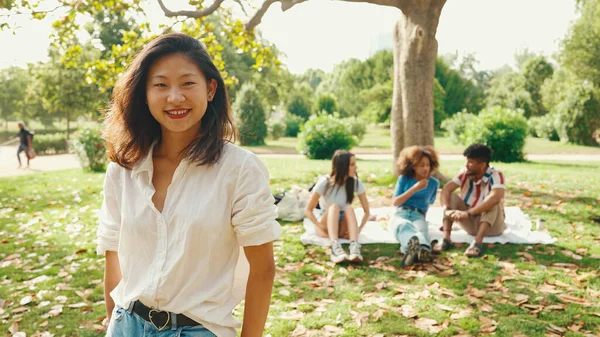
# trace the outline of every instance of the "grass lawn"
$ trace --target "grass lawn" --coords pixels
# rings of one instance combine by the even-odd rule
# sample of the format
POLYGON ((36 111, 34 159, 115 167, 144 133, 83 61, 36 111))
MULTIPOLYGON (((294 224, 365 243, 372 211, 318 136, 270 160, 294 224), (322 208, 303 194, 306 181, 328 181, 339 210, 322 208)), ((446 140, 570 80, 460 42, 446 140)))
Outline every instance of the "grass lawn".
MULTIPOLYGON (((507 175, 509 191, 507 205, 520 205, 533 219, 543 217, 550 232, 560 240, 554 245, 542 246, 520 245, 495 245, 487 248, 482 259, 468 259, 461 254, 465 247, 442 254, 430 265, 405 270, 400 267, 401 258, 395 245, 364 245, 363 252, 367 261, 362 265, 335 265, 329 262, 327 248, 302 245, 299 238, 302 232, 301 223, 283 223, 284 233, 276 243, 277 275, 267 331, 271 336, 430 336, 479 335, 490 333, 500 336, 592 336, 600 333, 600 177, 599 162, 577 165, 546 162, 496 165, 507 175)), ((103 258, 95 255, 96 210, 100 207, 103 175, 72 170, 0 179, 0 336, 21 330, 29 336, 45 332, 58 336, 102 336, 104 312, 102 280, 103 258)), ((264 158, 271 172, 273 190, 278 191, 294 184, 305 187, 313 183, 316 175, 329 171, 330 161, 311 161, 304 159, 264 158)), ((390 162, 359 160, 359 174, 365 183, 371 199, 380 202, 391 196, 394 179, 390 174, 390 162)), ((462 161, 442 161, 442 171, 450 176, 462 166, 462 161)))
MULTIPOLYGON (((571 144, 564 144, 560 142, 555 142, 544 139, 528 137, 526 143, 524 151, 530 154, 591 154, 600 155, 600 147, 583 146, 571 144)), ((356 147, 351 150, 355 153, 368 154, 387 154, 391 153, 391 138, 389 129, 373 126, 369 126, 362 142, 356 147)), ((267 140, 265 146, 253 147, 247 147, 256 153, 297 153, 297 138, 284 137, 277 140, 267 140)), ((452 143, 450 139, 443 133, 438 132, 435 136, 434 141, 435 146, 439 153, 448 154, 462 154, 465 147, 462 145, 452 143)))

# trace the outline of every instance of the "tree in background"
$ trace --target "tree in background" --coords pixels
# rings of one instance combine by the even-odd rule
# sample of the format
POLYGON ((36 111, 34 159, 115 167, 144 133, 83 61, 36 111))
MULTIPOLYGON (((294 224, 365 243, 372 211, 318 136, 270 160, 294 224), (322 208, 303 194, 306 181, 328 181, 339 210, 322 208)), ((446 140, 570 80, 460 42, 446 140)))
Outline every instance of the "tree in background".
POLYGON ((530 95, 532 104, 530 114, 525 117, 540 116, 545 115, 548 111, 543 105, 540 90, 546 79, 552 77, 554 70, 553 66, 542 56, 537 56, 526 61, 521 69, 524 81, 524 89, 528 91, 530 95))
POLYGON ((580 17, 572 24, 566 37, 561 42, 561 49, 558 55, 559 62, 566 70, 585 80, 591 81, 596 87, 600 87, 600 19, 600 0, 577 0, 577 7, 580 17))
POLYGON ((530 117, 534 108, 534 104, 530 92, 526 90, 525 83, 525 79, 522 74, 514 72, 510 72, 494 78, 490 81, 490 88, 486 91, 487 97, 487 106, 489 107, 500 106, 509 109, 519 109, 523 110, 526 117, 530 117))
POLYGON ((313 105, 313 109, 312 110, 316 113, 326 112, 327 114, 331 114, 338 111, 337 101, 334 95, 330 93, 319 94, 313 105))
POLYGON ((597 130, 600 129, 600 91, 589 81, 583 80, 572 74, 562 71, 557 71, 551 79, 545 82, 541 89, 541 95, 543 98, 543 104, 549 112, 549 116, 558 135, 561 141, 585 145, 599 145, 594 136, 597 130))
POLYGON ((462 110, 466 110, 475 113, 479 112, 484 106, 485 95, 484 90, 488 86, 489 76, 487 72, 476 70, 477 61, 473 55, 468 54, 463 57, 461 62, 458 61, 458 55, 454 55, 436 58, 435 78, 438 80, 445 93, 443 101, 444 109, 446 115, 451 116, 462 110))
POLYGON ((307 120, 311 114, 313 92, 307 82, 303 82, 301 83, 296 83, 287 101, 286 109, 288 113, 297 116, 301 117, 303 120, 307 120))
POLYGON ((0 70, 0 87, 2 88, 0 91, 0 118, 5 121, 5 130, 8 130, 8 123, 9 119, 14 117, 19 118, 23 118, 23 106, 27 88, 30 77, 27 70, 17 67, 10 67, 5 69, 0 70))
POLYGON ((264 106, 264 103, 259 93, 253 84, 248 83, 243 85, 239 93, 233 109, 236 117, 236 120, 240 135, 240 143, 243 145, 264 145, 264 141, 267 136, 268 131, 264 106))
POLYGON ((108 95, 100 90, 97 85, 88 82, 86 64, 95 61, 99 56, 99 51, 90 45, 86 45, 73 62, 78 67, 72 66, 69 67, 60 62, 60 56, 57 50, 51 50, 50 53, 51 58, 49 62, 39 65, 35 70, 35 75, 41 87, 38 89, 43 101, 43 107, 50 113, 57 117, 66 119, 67 124, 67 139, 69 138, 70 130, 70 122, 80 116, 85 116, 95 118, 100 117, 100 109, 106 106, 108 99, 108 95))
POLYGON ((313 90, 314 92, 327 75, 323 70, 319 69, 307 69, 302 75, 298 76, 297 80, 300 82, 304 81, 308 83, 313 90))

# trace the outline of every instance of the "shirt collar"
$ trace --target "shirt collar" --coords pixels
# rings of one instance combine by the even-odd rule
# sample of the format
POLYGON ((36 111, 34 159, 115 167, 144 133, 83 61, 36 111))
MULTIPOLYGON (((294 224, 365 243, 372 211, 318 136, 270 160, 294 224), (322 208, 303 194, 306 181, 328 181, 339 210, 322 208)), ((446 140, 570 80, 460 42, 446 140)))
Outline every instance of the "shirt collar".
POLYGON ((154 141, 150 147, 146 157, 142 158, 136 165, 132 170, 132 177, 133 177, 143 172, 152 172, 153 170, 153 150, 155 146, 157 143, 157 141, 154 141))
POLYGON ((484 174, 484 175, 481 179, 477 181, 473 181, 475 185, 477 185, 483 182, 487 184, 493 172, 493 167, 489 166, 484 174))

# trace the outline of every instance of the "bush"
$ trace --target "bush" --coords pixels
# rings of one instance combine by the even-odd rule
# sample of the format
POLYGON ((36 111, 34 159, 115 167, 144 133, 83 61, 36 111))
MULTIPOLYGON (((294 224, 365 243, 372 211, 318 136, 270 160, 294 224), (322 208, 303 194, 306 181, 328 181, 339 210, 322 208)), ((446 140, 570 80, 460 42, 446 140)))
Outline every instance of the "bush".
POLYGON ((236 114, 236 118, 239 129, 241 145, 264 145, 264 139, 266 138, 268 130, 267 126, 264 106, 259 93, 253 84, 244 84, 239 92, 234 106, 234 110, 236 114))
POLYGON ((310 102, 306 97, 301 94, 294 94, 290 99, 287 106, 287 110, 289 114, 297 116, 302 118, 302 121, 306 121, 311 114, 310 102))
POLYGON ((350 149, 358 143, 357 139, 348 128, 348 121, 341 119, 336 115, 324 114, 312 117, 302 126, 302 131, 299 135, 300 140, 298 150, 311 159, 330 159, 335 151, 339 149, 350 149))
POLYGON ((284 136, 285 136, 286 130, 286 124, 281 120, 270 120, 268 123, 268 132, 271 138, 271 139, 276 140, 284 136))
POLYGON ((449 136, 452 142, 459 144, 465 144, 468 142, 465 138, 464 132, 468 125, 472 124, 477 118, 477 116, 467 112, 466 110, 461 111, 463 112, 458 112, 450 118, 443 120, 441 124, 441 127, 449 132, 449 136))
POLYGON ((559 139, 558 134, 556 130, 555 123, 555 118, 550 115, 543 115, 545 116, 531 117, 528 121, 528 132, 531 136, 540 138, 544 138, 548 139, 552 141, 558 141, 559 139))
POLYGON ((512 110, 496 106, 484 109, 478 116, 472 115, 462 112, 443 122, 442 125, 449 131, 453 140, 458 139, 458 143, 466 146, 475 143, 481 143, 486 145, 493 150, 492 161, 509 162, 516 162, 524 160, 523 150, 527 134, 528 126, 522 110, 512 110))
POLYGON ((348 128, 350 131, 352 135, 356 136, 358 143, 362 142, 363 138, 366 133, 366 122, 359 118, 355 117, 349 117, 342 120, 346 122, 348 128))
POLYGON ((338 111, 338 106, 336 98, 332 94, 328 93, 323 93, 325 94, 320 94, 317 98, 314 103, 313 110, 316 113, 327 112, 325 113, 332 114, 338 111))
POLYGON ((284 121, 285 123, 285 136, 288 137, 297 137, 302 125, 304 122, 303 118, 299 116, 289 114, 285 117, 284 121))
POLYGON ((34 137, 32 146, 36 153, 40 155, 45 154, 59 154, 68 152, 68 149, 66 135, 66 131, 65 133, 43 134, 41 135, 36 133, 34 137))
POLYGON ((558 135, 561 141, 584 145, 599 145, 595 138, 595 133, 600 127, 600 90, 587 80, 583 80, 571 74, 561 71, 556 71, 551 79, 546 80, 542 86, 541 90, 544 107, 549 111, 548 115, 553 119, 553 124, 558 135))
POLYGON ((78 156, 82 168, 93 171, 101 171, 105 170, 107 163, 106 149, 101 134, 100 127, 86 127, 75 133, 69 143, 70 150, 78 156))

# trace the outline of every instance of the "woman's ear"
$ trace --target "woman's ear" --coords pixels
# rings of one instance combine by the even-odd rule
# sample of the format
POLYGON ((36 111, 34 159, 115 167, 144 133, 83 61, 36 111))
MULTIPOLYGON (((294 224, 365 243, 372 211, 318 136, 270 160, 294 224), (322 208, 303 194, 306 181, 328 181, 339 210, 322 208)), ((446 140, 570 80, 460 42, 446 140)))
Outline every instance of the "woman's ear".
POLYGON ((216 91, 218 86, 217 81, 214 79, 210 79, 207 86, 208 100, 208 101, 212 101, 215 95, 216 95, 216 91))

